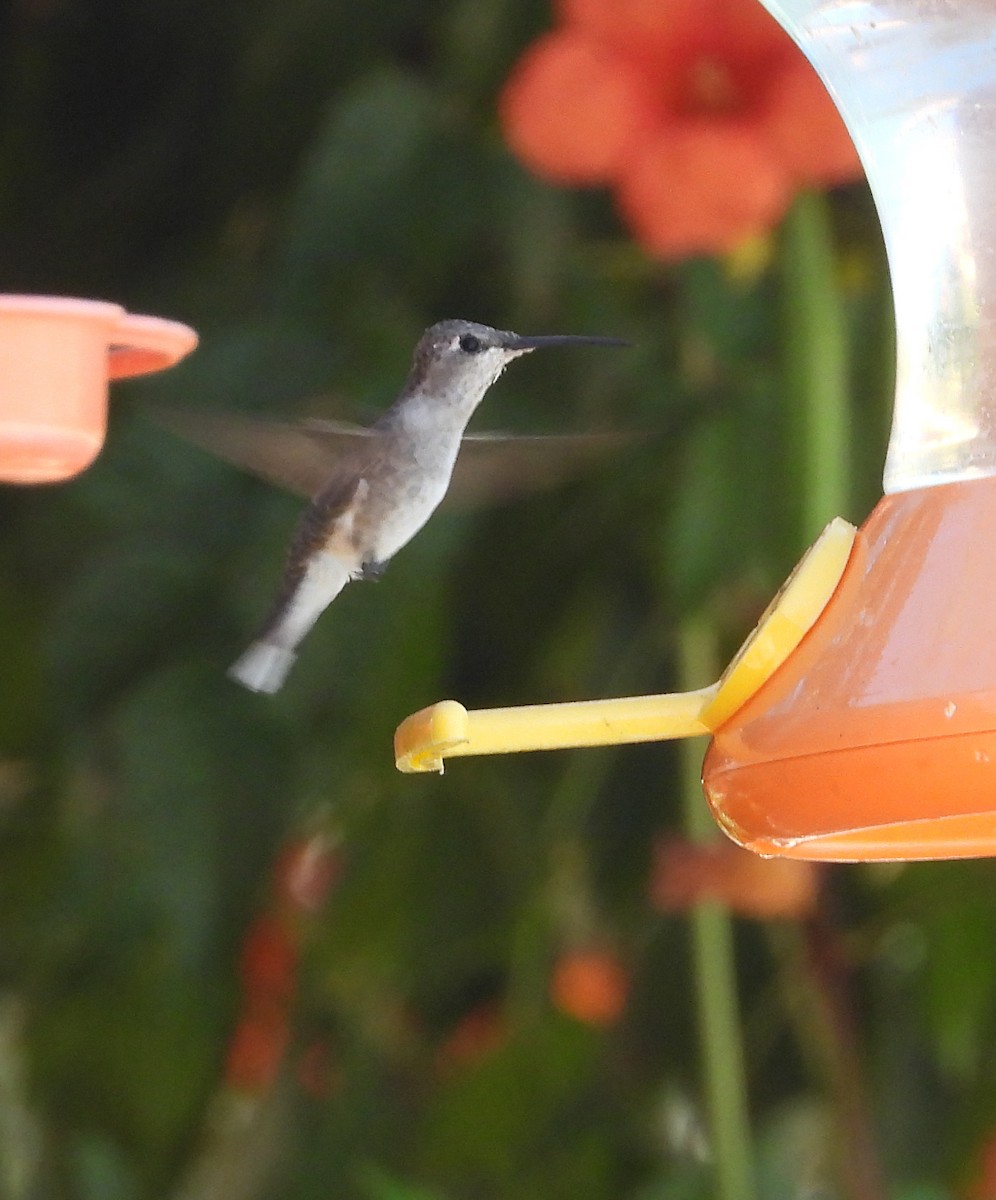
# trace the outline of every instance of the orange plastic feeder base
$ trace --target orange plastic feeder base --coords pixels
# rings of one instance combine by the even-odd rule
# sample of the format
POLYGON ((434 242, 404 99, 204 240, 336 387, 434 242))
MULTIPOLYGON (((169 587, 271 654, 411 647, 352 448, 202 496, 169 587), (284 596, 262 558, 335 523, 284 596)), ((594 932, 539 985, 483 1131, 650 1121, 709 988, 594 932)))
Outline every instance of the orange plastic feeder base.
POLYGON ((858 534, 846 571, 826 610, 789 659, 739 711, 716 731, 704 763, 703 783, 716 818, 735 841, 759 853, 838 861, 955 858, 996 855, 996 478, 903 492, 883 498, 858 534))

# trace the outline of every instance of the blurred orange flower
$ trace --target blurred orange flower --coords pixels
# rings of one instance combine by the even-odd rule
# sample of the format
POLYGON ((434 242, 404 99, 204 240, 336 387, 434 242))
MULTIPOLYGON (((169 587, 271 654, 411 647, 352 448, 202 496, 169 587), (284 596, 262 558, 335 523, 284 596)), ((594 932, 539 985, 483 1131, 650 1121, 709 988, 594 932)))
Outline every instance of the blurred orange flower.
POLYGON ((240 973, 244 993, 249 1000, 271 1002, 279 1006, 287 1003, 295 990, 299 952, 295 937, 289 926, 275 916, 264 913, 254 919, 245 936, 241 950, 240 973))
POLYGON ((604 950, 593 948, 564 952, 554 965, 550 982, 551 1000, 557 1009, 583 1023, 594 1025, 608 1025, 617 1020, 625 1006, 629 985, 627 973, 614 955, 604 950))
POLYGON ((990 1133, 977 1150, 970 1179, 961 1193, 965 1200, 996 1200, 996 1134, 990 1133))
POLYGON ((238 1091, 259 1094, 269 1089, 278 1074, 289 1040, 289 1028, 286 1014, 278 1008, 261 1007, 240 1016, 229 1044, 224 1073, 226 1085, 238 1091))
POLYGON ((471 1065, 487 1057, 507 1041, 508 1027, 500 1008, 495 1002, 485 1002, 464 1014, 451 1031, 440 1049, 440 1063, 445 1068, 471 1065))
POLYGON ((341 1085, 342 1081, 331 1040, 324 1038, 317 1038, 304 1047, 297 1062, 295 1074, 298 1085, 305 1094, 315 1100, 326 1100, 336 1092, 341 1085))
POLYGON ((728 841, 700 844, 669 838, 658 845, 650 887, 651 902, 665 911, 684 910, 701 901, 719 901, 739 915, 762 920, 781 919, 803 919, 811 914, 816 905, 819 877, 814 863, 788 859, 764 859, 728 841))
POLYGON ((559 26, 532 45, 514 68, 500 99, 500 116, 507 141, 519 158, 540 176, 561 184, 612 185, 621 214, 645 249, 662 258, 729 251, 748 238, 773 227, 800 186, 841 183, 861 176, 859 159, 833 103, 801 52, 756 0, 558 0, 559 26))
POLYGON ((305 837, 296 837, 282 848, 273 867, 272 875, 275 897, 280 907, 307 915, 318 914, 338 878, 341 868, 341 857, 333 842, 325 835, 320 833, 305 837))

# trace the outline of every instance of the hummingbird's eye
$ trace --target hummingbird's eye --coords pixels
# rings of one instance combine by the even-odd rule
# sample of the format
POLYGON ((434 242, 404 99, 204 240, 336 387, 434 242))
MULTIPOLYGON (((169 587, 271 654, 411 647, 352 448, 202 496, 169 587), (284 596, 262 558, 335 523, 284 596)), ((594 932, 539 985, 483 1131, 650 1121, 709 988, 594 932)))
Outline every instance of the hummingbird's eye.
POLYGON ((480 339, 473 335, 468 334, 460 337, 458 345, 463 352, 470 354, 475 354, 484 348, 480 339))

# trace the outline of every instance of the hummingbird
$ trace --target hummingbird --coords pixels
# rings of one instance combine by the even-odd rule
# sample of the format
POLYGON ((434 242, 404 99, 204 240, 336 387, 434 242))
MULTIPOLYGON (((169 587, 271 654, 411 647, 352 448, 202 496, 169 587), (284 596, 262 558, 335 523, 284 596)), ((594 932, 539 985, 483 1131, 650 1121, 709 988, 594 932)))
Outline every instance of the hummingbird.
MULTIPOLYGON (((418 340, 408 378, 394 403, 369 428, 319 420, 305 422, 302 428, 246 422, 234 426, 227 418, 181 418, 160 414, 168 426, 275 481, 312 496, 294 532, 278 595, 255 640, 229 670, 230 677, 255 692, 274 693, 283 685, 301 642, 323 612, 350 581, 379 579, 390 561, 427 523, 449 489, 469 419, 510 361, 539 348, 582 345, 623 346, 630 344, 615 337, 572 335, 525 336, 470 321, 450 319, 431 325, 418 340)), ((544 441, 583 440, 539 437, 522 439, 541 448, 544 441)))

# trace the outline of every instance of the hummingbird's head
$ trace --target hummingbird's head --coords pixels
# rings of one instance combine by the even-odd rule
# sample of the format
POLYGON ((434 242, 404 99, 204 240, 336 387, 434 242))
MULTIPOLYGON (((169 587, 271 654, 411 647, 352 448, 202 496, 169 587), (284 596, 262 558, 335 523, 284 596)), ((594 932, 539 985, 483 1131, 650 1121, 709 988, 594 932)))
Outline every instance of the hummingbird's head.
POLYGON ((472 398, 475 406, 511 360, 538 348, 561 345, 588 344, 621 346, 628 344, 620 339, 580 335, 523 336, 470 321, 452 319, 439 322, 425 331, 416 348, 409 384, 413 389, 423 390, 443 398, 456 394, 472 398))
POLYGON ((432 326, 424 333, 415 350, 411 381, 416 387, 442 399, 456 393, 479 400, 512 359, 527 352, 528 347, 514 348, 510 343, 515 335, 483 324, 460 320, 444 320, 432 326))

